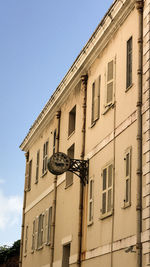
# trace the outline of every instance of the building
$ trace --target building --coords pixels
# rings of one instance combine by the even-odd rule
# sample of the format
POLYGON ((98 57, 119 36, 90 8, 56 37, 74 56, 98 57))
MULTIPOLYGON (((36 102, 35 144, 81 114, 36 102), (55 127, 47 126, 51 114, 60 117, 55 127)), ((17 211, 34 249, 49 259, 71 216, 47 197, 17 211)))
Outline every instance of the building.
POLYGON ((150 266, 150 116, 150 0, 115 0, 112 5, 52 96, 32 126, 20 147, 26 154, 26 167, 20 261, 20 266, 25 267, 66 267, 70 266, 95 267, 127 267, 143 267, 150 266), (66 172, 58 177, 47 171, 47 160, 53 153, 59 151, 68 154, 70 158, 85 160, 89 159, 89 169, 88 184, 83 185, 78 177, 70 172, 66 172))

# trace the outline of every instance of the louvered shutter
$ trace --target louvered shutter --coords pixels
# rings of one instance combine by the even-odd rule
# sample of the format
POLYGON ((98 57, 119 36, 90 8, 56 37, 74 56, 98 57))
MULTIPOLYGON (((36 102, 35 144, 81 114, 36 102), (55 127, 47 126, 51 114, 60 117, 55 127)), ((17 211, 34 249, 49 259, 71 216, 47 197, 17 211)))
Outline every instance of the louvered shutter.
POLYGON ((38 224, 39 218, 38 215, 35 219, 35 248, 37 251, 38 245, 38 224))
POLYGON ((52 222, 52 207, 49 208, 48 217, 48 226, 47 239, 47 240, 48 245, 51 241, 51 236, 52 222))
POLYGON ((99 114, 100 100, 99 102, 100 98, 100 78, 99 76, 96 80, 95 85, 95 89, 94 104, 94 121, 98 119, 99 118, 99 114))
POLYGON ((113 60, 109 62, 107 66, 107 86, 106 91, 107 89, 106 94, 106 105, 108 105, 112 103, 113 99, 113 95, 114 81, 114 62, 113 60))
POLYGON ((48 210, 47 208, 44 214, 44 219, 43 226, 44 224, 43 235, 43 243, 46 244, 47 244, 47 239, 48 225, 48 210))
POLYGON ((25 190, 27 191, 28 190, 28 186, 29 174, 29 161, 26 161, 26 165, 25 178, 25 190))

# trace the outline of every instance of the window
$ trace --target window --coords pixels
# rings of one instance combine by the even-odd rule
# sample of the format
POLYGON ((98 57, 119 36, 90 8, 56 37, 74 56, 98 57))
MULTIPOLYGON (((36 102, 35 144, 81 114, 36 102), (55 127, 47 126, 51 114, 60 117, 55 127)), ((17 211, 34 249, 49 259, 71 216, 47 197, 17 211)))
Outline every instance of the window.
POLYGON ((125 165, 125 191, 124 206, 125 207, 129 206, 131 201, 131 148, 130 148, 126 150, 124 159, 125 165))
POLYGON ((112 61, 108 62, 107 67, 106 85, 106 107, 112 104, 113 100, 114 83, 114 60, 110 60, 112 61))
POLYGON ((47 165, 48 151, 48 140, 45 144, 44 142, 43 151, 43 165, 42 174, 44 175, 47 171, 47 165))
MULTIPOLYGON (((73 173, 68 171, 66 173, 66 188, 71 185, 73 184, 73 173)), ((74 144, 68 149, 67 154, 71 159, 74 159, 74 152, 75 148, 74 150, 75 145, 74 144)))
POLYGON ((132 84, 132 36, 127 42, 127 58, 126 63, 127 61, 126 69, 127 67, 126 72, 126 88, 130 87, 132 84))
POLYGON ((38 183, 39 173, 39 163, 40 151, 37 152, 36 166, 36 176, 35 183, 38 183))
POLYGON ((92 85, 92 116, 91 121, 92 125, 98 118, 99 120, 100 108, 100 86, 101 78, 100 75, 92 85))
POLYGON ((52 218, 52 207, 50 207, 48 213, 48 222, 47 237, 47 244, 50 244, 51 242, 51 232, 52 218))
POLYGON ((32 160, 30 160, 29 163, 29 169, 28 182, 28 190, 32 189, 31 188, 31 184, 32 170, 32 160))
POLYGON ((94 197, 93 191, 94 181, 91 177, 89 180, 88 196, 88 224, 90 225, 93 221, 93 195, 94 197))
POLYGON ((24 253, 26 254, 27 253, 27 249, 28 239, 28 225, 26 226, 25 237, 25 248, 24 253))
POLYGON ((33 224, 32 237, 32 248, 31 248, 33 252, 35 249, 35 221, 34 219, 33 224))
POLYGON ((55 129, 53 137, 53 155, 56 151, 56 129, 55 129))
POLYGON ((68 244, 63 246, 63 254, 62 267, 69 267, 69 263, 70 251, 70 243, 68 244))
POLYGON ((43 227, 44 215, 42 214, 40 214, 38 221, 38 235, 37 246, 38 248, 42 247, 43 243, 43 227))
POLYGON ((74 107, 69 113, 69 123, 68 132, 68 136, 70 136, 75 130, 76 116, 76 106, 74 106, 74 107))
POLYGON ((111 164, 109 165, 103 169, 102 174, 102 208, 101 210, 102 214, 102 218, 108 216, 112 214, 113 208, 113 165, 111 164))

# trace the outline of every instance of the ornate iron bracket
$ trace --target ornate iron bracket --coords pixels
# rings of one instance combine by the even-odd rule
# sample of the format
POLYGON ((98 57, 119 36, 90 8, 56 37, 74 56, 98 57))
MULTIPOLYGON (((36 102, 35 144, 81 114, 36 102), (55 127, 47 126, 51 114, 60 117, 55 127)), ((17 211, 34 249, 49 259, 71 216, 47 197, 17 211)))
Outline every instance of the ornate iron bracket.
POLYGON ((85 160, 73 159, 70 158, 65 154, 61 152, 56 152, 58 153, 55 153, 49 158, 48 163, 48 169, 52 174, 59 175, 67 171, 69 171, 77 175, 81 180, 84 186, 87 182, 88 184, 88 176, 89 164, 89 160, 85 160))
POLYGON ((87 182, 88 184, 88 176, 89 164, 89 160, 82 160, 74 159, 70 159, 70 166, 68 170, 69 171, 77 175, 81 180, 84 186, 87 182))

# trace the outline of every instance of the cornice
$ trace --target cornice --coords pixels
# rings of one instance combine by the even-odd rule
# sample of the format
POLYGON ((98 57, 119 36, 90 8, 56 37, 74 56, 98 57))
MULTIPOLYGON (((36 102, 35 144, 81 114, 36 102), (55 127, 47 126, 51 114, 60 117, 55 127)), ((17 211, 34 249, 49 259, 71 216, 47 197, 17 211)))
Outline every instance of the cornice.
MULTIPOLYGON (((70 88, 70 83, 76 84, 79 82, 79 78, 84 74, 86 70, 103 48, 106 46, 112 35, 118 28, 121 23, 125 18, 132 10, 136 0, 116 0, 112 5, 104 17, 99 24, 89 40, 83 48, 78 56, 67 73, 64 77, 39 115, 33 124, 30 128, 28 133, 24 139, 20 146, 21 150, 26 151, 29 149, 29 142, 31 146, 31 139, 37 134, 35 134, 39 128, 43 129, 42 125, 45 125, 47 120, 48 115, 51 114, 50 116, 52 118, 57 110, 58 107, 64 98, 62 98, 70 88), (61 97, 61 102, 60 100, 61 97)), ((50 117, 49 119, 50 122, 50 117)))

